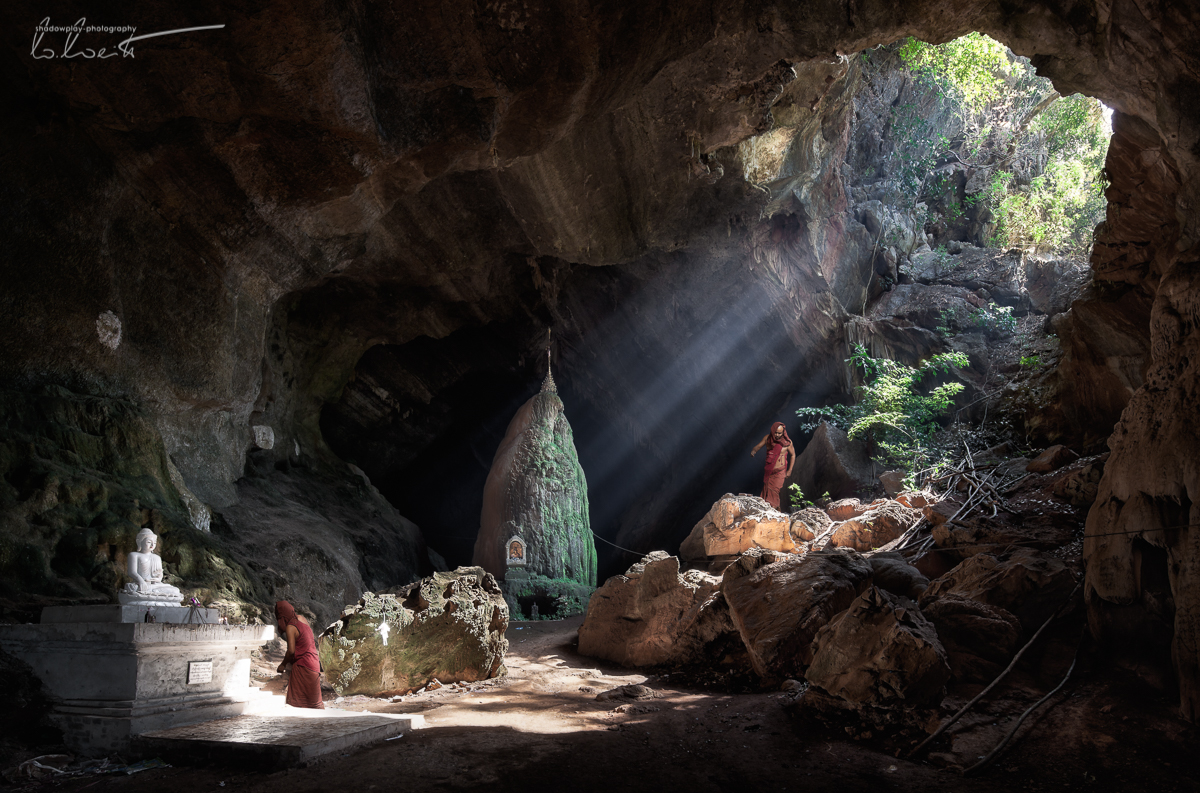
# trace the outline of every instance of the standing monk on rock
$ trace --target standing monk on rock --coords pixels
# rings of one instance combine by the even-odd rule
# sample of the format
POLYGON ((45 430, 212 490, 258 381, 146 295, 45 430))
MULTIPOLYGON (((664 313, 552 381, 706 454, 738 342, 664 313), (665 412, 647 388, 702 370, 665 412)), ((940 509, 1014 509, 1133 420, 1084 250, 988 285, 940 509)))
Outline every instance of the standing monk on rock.
POLYGON ((768 446, 764 470, 764 483, 761 497, 776 509, 780 509, 780 491, 787 477, 792 471, 796 458, 793 445, 782 422, 775 422, 770 431, 753 449, 751 453, 752 458, 763 446, 768 446))

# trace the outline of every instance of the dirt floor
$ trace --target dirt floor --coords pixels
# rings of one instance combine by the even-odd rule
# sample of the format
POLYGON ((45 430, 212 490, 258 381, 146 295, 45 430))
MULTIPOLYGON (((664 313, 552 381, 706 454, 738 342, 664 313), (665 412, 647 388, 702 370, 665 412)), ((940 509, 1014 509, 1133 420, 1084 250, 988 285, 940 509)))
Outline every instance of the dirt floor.
MULTIPOLYGON (((1200 791, 1197 731, 1175 717, 1172 700, 1131 671, 1098 675, 1085 668, 1039 717, 1023 728, 1010 752, 980 777, 965 778, 951 766, 983 753, 1002 733, 1023 698, 1037 698, 1028 689, 1036 675, 1018 676, 1010 693, 991 699, 935 749, 932 761, 912 762, 894 757, 870 741, 857 742, 791 716, 792 693, 777 692, 735 694, 673 686, 671 678, 651 677, 599 663, 573 652, 579 618, 561 622, 513 623, 509 629, 510 651, 507 678, 409 696, 399 703, 354 696, 328 705, 344 709, 425 714, 429 727, 342 755, 326 757, 308 767, 272 773, 213 766, 154 769, 136 774, 26 783, 22 789, 130 793, 174 791, 393 791, 485 788, 494 791, 691 790, 695 791, 804 790, 873 791, 899 790, 958 791, 1043 790, 1200 791), (643 683, 653 691, 653 698, 597 700, 597 695, 624 685, 643 683)), ((975 691, 954 692, 942 708, 946 716, 975 691)))

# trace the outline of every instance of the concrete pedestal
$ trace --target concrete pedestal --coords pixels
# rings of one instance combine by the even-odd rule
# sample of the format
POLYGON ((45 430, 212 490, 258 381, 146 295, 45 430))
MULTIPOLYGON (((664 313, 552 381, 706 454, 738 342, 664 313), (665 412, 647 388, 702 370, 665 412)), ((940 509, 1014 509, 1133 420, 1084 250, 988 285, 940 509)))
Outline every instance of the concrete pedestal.
POLYGON ((274 626, 233 626, 210 624, 119 622, 121 605, 47 610, 42 625, 0 625, 0 647, 29 664, 49 695, 58 700, 52 717, 63 730, 66 743, 76 752, 97 757, 128 749, 133 735, 242 714, 254 694, 250 686, 250 653, 275 636, 274 626), (70 615, 57 612, 75 610, 81 616, 109 617, 85 622, 46 621, 70 615), (85 612, 96 609, 109 610, 91 615, 85 612))

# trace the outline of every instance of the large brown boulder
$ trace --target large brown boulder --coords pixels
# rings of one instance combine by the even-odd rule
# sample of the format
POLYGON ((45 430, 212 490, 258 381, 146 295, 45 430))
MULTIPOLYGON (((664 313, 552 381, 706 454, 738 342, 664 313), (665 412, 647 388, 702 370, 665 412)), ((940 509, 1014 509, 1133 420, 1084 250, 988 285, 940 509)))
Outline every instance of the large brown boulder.
POLYGON ((345 608, 340 618, 321 633, 319 651, 326 679, 338 695, 361 694, 379 696, 405 693, 420 688, 436 677, 441 683, 478 681, 500 675, 508 643, 505 637, 509 613, 501 589, 491 574, 478 567, 460 567, 450 572, 438 572, 417 582, 384 593, 365 593, 356 605, 345 608))
POLYGON ((929 584, 929 579, 902 555, 896 552, 883 552, 869 555, 866 559, 872 568, 874 585, 889 592, 915 601, 925 592, 929 584))
POLYGON ((1078 455, 1062 444, 1052 446, 1046 449, 1026 465, 1026 471, 1033 473, 1048 473, 1058 469, 1078 459, 1078 455))
POLYGON ((928 706, 940 702, 950 672, 945 651, 934 628, 912 601, 872 586, 854 601, 848 609, 835 617, 818 632, 814 640, 812 662, 805 674, 806 679, 826 692, 852 703, 881 707, 900 705, 912 707, 928 706))
POLYGON ((835 615, 845 609, 871 583, 872 569, 862 556, 852 550, 835 548, 817 551, 801 556, 753 550, 744 554, 724 571, 722 589, 729 606, 730 615, 748 651, 754 670, 762 677, 772 679, 801 676, 812 659, 812 640, 818 630, 835 615))
POLYGON ((1033 549, 1021 549, 1002 554, 982 553, 970 557, 949 572, 932 582, 920 601, 924 608, 945 595, 956 595, 1007 610, 1016 616, 1026 630, 1035 630, 1060 607, 1075 585, 1075 576, 1061 560, 1033 549))
POLYGON ((611 577, 591 597, 584 622, 580 628, 578 650, 583 655, 610 660, 629 667, 693 663, 704 660, 706 646, 716 639, 735 632, 721 590, 721 579, 698 571, 680 572, 678 558, 659 551, 648 555, 621 575, 611 577))
POLYGON ((921 511, 905 507, 894 501, 886 501, 857 517, 845 521, 834 530, 829 543, 835 546, 852 548, 861 552, 869 551, 884 545, 898 538, 921 519, 921 511))
POLYGON ((802 543, 813 538, 812 531, 802 519, 794 529, 792 517, 774 509, 764 500, 756 496, 726 494, 714 504, 707 514, 699 521, 681 545, 680 554, 686 560, 698 560, 709 556, 736 555, 754 547, 785 552, 794 552, 804 549, 802 543))
POLYGON ((1013 654, 1022 635, 1021 622, 1006 609, 982 603, 960 595, 948 594, 931 601, 922 608, 924 614, 937 628, 938 634, 946 650, 953 676, 958 680, 981 682, 992 680, 1013 654))
POLYGON ((818 426, 810 441, 798 457, 792 473, 786 480, 787 485, 798 484, 805 495, 814 500, 827 492, 835 499, 851 497, 857 492, 872 489, 876 483, 876 474, 864 446, 856 441, 850 441, 843 430, 822 421, 818 426))

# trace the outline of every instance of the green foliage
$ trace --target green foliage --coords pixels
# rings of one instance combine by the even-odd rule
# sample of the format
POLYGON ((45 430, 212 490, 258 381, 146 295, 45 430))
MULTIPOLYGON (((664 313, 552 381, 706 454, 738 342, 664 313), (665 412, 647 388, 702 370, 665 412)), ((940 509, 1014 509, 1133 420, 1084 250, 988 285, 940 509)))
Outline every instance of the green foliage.
POLYGON ((995 302, 990 301, 986 307, 973 309, 969 315, 969 321, 972 326, 979 328, 992 335, 1010 335, 1016 332, 1018 322, 1012 313, 1012 307, 997 306, 995 302))
POLYGON ((794 483, 787 487, 787 493, 789 497, 792 509, 801 509, 808 507, 815 506, 813 502, 806 497, 798 483, 794 483))
POLYGON ((933 80, 955 94, 957 99, 971 111, 980 111, 989 103, 999 99, 998 76, 1012 73, 1008 51, 1002 44, 981 33, 974 32, 944 44, 935 46, 909 37, 898 53, 911 70, 929 80, 933 80))
POLYGON ((919 197, 937 205, 950 226, 960 225, 971 215, 990 222, 989 243, 996 246, 1030 248, 1086 256, 1092 244, 1092 231, 1105 213, 1103 167, 1110 135, 1099 101, 1078 94, 1045 102, 1053 93, 1051 82, 1037 75, 1027 59, 1016 57, 1001 44, 978 32, 937 46, 909 38, 897 52, 916 80, 942 93, 964 124, 962 139, 948 142, 912 102, 893 109, 892 133, 899 141, 896 172, 901 188, 913 197, 914 205, 919 197), (935 172, 942 164, 956 161, 972 167, 993 167, 986 189, 963 199, 947 188, 945 172, 935 172), (1023 157, 1024 166, 1018 169, 1012 163, 1023 157), (1019 180, 1014 177, 1013 168, 1023 173, 1019 180))
POLYGON ((819 498, 816 504, 804 494, 799 484, 794 483, 789 485, 786 491, 792 509, 797 510, 809 507, 817 506, 818 503, 827 503, 831 497, 829 491, 825 491, 823 495, 819 498))
POLYGON ((927 465, 933 458, 933 436, 939 426, 937 419, 948 411, 955 396, 965 387, 959 382, 945 382, 926 389, 921 382, 969 365, 968 357, 960 352, 943 353, 932 357, 915 368, 891 360, 871 357, 863 345, 856 345, 848 362, 852 369, 861 371, 864 383, 856 388, 858 403, 851 405, 839 405, 799 409, 796 414, 808 421, 800 426, 803 431, 812 429, 823 419, 845 430, 851 439, 865 439, 873 445, 882 464, 900 466, 912 473, 927 465))
POLYGON ((950 307, 942 310, 939 315, 939 323, 935 328, 943 337, 950 338, 959 330, 981 330, 990 336, 1001 336, 1014 334, 1017 329, 1017 321, 1012 312, 1012 307, 999 306, 991 300, 986 307, 971 309, 969 312, 958 306, 950 307))
POLYGON ((1023 356, 1020 359, 1020 366, 1024 368, 1037 368, 1041 363, 1039 354, 1031 354, 1033 355, 1023 356))

